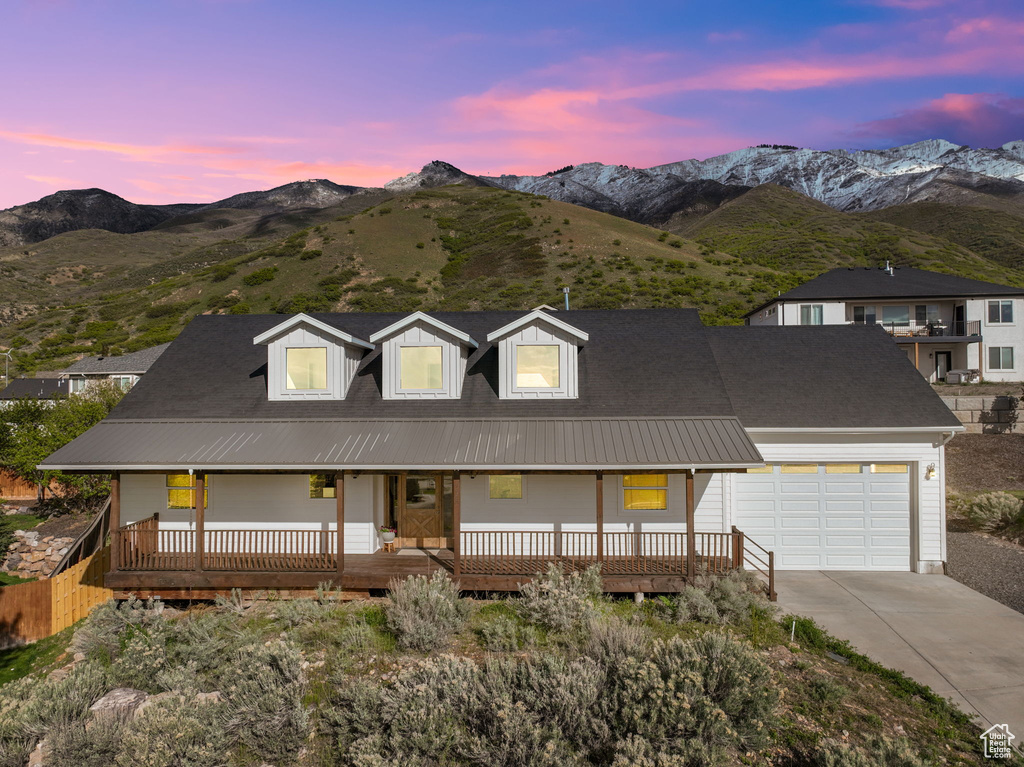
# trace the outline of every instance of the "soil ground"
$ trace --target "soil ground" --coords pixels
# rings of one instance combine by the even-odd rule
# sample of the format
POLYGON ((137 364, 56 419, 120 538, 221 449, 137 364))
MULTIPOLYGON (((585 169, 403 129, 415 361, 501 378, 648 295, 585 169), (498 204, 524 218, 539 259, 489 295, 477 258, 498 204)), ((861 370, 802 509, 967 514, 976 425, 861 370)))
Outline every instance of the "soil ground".
POLYGON ((967 493, 986 492, 1000 490, 1017 493, 1024 492, 1024 434, 959 434, 946 446, 947 489, 951 492, 967 493))
POLYGON ((1022 396, 1022 387, 1020 383, 1012 382, 990 383, 985 382, 966 385, 932 384, 933 388, 940 396, 981 397, 990 397, 1004 395, 1022 396))

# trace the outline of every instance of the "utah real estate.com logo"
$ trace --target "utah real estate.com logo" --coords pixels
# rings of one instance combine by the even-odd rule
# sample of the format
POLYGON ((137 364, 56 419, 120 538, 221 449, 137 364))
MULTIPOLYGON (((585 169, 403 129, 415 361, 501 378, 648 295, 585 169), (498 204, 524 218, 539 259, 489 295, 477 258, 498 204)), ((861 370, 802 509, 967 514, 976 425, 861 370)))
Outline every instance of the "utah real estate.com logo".
POLYGON ((1009 759, 1011 755, 1011 743, 1015 738, 1006 724, 997 724, 988 729, 980 736, 984 744, 984 757, 991 759, 1009 759))

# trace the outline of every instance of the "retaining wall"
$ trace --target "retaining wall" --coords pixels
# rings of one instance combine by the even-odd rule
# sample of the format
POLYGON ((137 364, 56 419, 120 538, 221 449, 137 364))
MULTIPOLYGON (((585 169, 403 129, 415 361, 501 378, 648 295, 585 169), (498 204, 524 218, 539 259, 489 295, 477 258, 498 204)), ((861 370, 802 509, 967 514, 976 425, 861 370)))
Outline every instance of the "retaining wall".
POLYGON ((966 428, 968 433, 1024 433, 1024 413, 1019 412, 1024 406, 1020 398, 1010 395, 1002 395, 989 397, 973 396, 940 397, 943 401, 966 428))

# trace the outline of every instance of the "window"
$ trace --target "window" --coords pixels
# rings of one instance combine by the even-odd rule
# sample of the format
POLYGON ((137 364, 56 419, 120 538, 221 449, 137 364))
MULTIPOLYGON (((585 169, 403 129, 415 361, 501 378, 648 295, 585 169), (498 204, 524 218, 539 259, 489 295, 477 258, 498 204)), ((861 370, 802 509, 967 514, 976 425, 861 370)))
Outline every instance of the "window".
POLYGON ((286 389, 291 390, 327 390, 327 347, 318 347, 308 348, 298 347, 286 349, 286 389))
POLYGON ((988 348, 989 364, 989 370, 1014 370, 1014 351, 1013 347, 997 347, 993 346, 988 348))
POLYGON ((123 376, 112 376, 111 379, 122 391, 128 391, 134 384, 137 380, 137 377, 133 375, 125 375, 123 376))
POLYGON ((826 464, 826 474, 861 474, 861 468, 860 464, 826 464))
POLYGON ((560 366, 559 362, 560 348, 556 345, 525 345, 521 344, 516 346, 516 388, 558 388, 560 384, 560 366))
POLYGON ((800 305, 800 325, 823 325, 823 305, 800 305))
MULTIPOLYGON (((166 478, 167 502, 167 509, 191 509, 196 507, 195 501, 196 479, 195 475, 185 474, 168 474, 166 478)), ((209 485, 208 480, 204 487, 204 507, 208 507, 209 485)))
POLYGON ((522 475, 514 474, 508 475, 491 475, 488 477, 489 487, 489 498, 492 500, 519 500, 523 498, 523 486, 522 475))
POLYGON ((84 378, 73 378, 69 380, 69 391, 73 393, 79 393, 85 390, 88 383, 88 380, 84 378))
POLYGON ((905 326, 909 325, 909 306, 882 306, 882 320, 884 324, 901 325, 905 326))
POLYGON ((667 510, 667 496, 668 474, 657 474, 631 475, 627 474, 622 476, 623 490, 623 509, 628 510, 667 510))
POLYGON ((336 492, 335 479, 334 475, 312 474, 309 477, 309 499, 332 499, 336 498, 336 492))
POLYGON ((1013 300, 993 300, 988 302, 988 321, 990 324, 1013 323, 1013 300))
POLYGON ((763 467, 753 468, 747 469, 747 474, 770 474, 774 473, 774 466, 771 464, 767 464, 763 467))
POLYGON ((876 324, 876 311, 875 306, 853 306, 853 312, 854 322, 858 324, 876 324))
POLYGON ((443 378, 442 371, 443 351, 441 346, 401 346, 400 351, 400 374, 401 388, 408 390, 439 390, 443 388, 443 378))
POLYGON ((818 474, 818 466, 815 464, 781 464, 781 474, 818 474))
POLYGON ((904 474, 908 473, 908 464, 871 464, 871 473, 876 474, 904 474))
POLYGON ((940 320, 938 305, 915 305, 915 320, 918 325, 925 325, 929 323, 938 323, 940 320))
POLYGON ((777 310, 776 306, 771 306, 766 312, 766 316, 770 317, 775 315, 777 310))

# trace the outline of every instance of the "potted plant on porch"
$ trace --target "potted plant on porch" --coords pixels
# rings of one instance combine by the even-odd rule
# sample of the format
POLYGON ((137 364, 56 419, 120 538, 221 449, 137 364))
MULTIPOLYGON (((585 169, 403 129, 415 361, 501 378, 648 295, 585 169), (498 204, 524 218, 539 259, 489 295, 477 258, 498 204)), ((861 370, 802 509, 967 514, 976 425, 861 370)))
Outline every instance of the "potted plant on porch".
POLYGON ((385 543, 390 543, 394 541, 397 530, 394 526, 383 525, 379 527, 379 532, 381 536, 381 540, 385 543))

